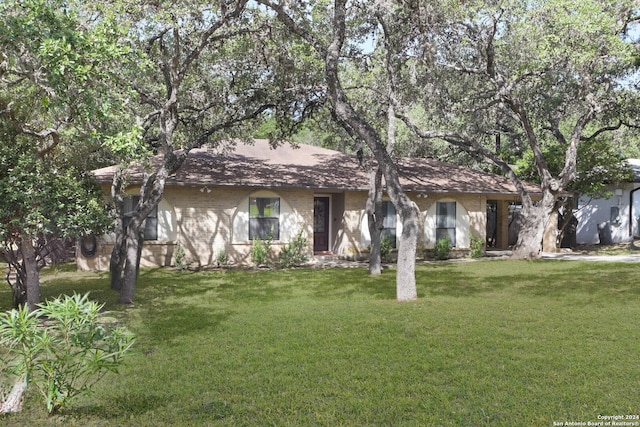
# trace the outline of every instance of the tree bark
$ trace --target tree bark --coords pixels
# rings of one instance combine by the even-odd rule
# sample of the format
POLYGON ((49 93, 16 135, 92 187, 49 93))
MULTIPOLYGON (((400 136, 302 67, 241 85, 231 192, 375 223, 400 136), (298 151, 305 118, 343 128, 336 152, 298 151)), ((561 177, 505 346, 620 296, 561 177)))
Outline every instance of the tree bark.
POLYGON ((558 209, 553 209, 549 216, 545 226, 543 237, 542 248, 543 252, 547 252, 552 253, 557 251, 558 227, 558 209))
POLYGON ((4 401, 5 402, 0 402, 0 414, 16 413, 22 410, 23 397, 26 390, 28 384, 27 377, 23 376, 16 381, 13 386, 9 394, 4 401))
POLYGON ((543 247, 543 240, 545 229, 553 211, 556 199, 552 192, 547 190, 543 192, 543 198, 537 206, 532 203, 524 201, 522 214, 523 220, 516 244, 513 250, 513 258, 528 259, 540 258, 543 247))
POLYGON ((396 180, 387 184, 387 190, 399 213, 403 229, 399 243, 398 252, 396 285, 398 301, 408 301, 417 299, 417 292, 415 276, 415 267, 419 225, 419 210, 416 204, 403 193, 396 176, 396 180))
POLYGON ((133 304, 135 292, 135 288, 138 274, 139 259, 139 255, 141 252, 142 242, 134 227, 128 227, 127 232, 124 270, 123 281, 119 294, 118 303, 123 304, 133 304))
POLYGON ((164 163, 159 172, 146 176, 140 191, 140 201, 135 208, 125 231, 124 271, 122 277, 122 283, 119 292, 118 302, 124 304, 132 304, 133 302, 143 244, 144 226, 146 218, 159 203, 163 196, 166 177, 178 170, 186 157, 187 150, 178 157, 173 153, 165 153, 164 163))
POLYGON ((2 252, 7 262, 6 280, 13 292, 13 308, 17 309, 23 306, 27 303, 26 276, 24 263, 22 262, 19 241, 17 243, 14 239, 10 239, 6 244, 5 248, 2 252))
POLYGON ((381 256, 381 232, 383 224, 382 199, 382 172, 380 168, 376 167, 370 170, 370 182, 366 209, 368 221, 368 225, 371 241, 371 247, 369 263, 369 274, 374 275, 378 275, 382 273, 381 256))
POLYGON ((33 241, 30 236, 23 235, 21 239, 20 245, 25 271, 25 285, 27 293, 27 305, 30 311, 34 311, 41 300, 40 282, 39 269, 37 263, 37 257, 35 249, 33 245, 33 241))
POLYGON ((118 291, 121 290, 124 278, 124 266, 126 259, 126 248, 125 231, 119 228, 116 223, 116 236, 113 249, 111 254, 110 261, 111 285, 111 289, 118 291))
POLYGON ((126 259, 126 230, 124 216, 124 173, 123 169, 118 169, 114 174, 111 190, 111 194, 114 205, 115 214, 114 229, 115 236, 114 245, 110 259, 111 289, 120 291, 124 280, 124 266, 126 259))

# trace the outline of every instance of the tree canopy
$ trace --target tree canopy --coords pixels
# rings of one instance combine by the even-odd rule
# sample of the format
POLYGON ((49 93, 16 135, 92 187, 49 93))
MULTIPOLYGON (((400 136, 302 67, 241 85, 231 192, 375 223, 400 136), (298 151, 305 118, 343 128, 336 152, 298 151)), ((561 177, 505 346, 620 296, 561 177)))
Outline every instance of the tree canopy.
POLYGON ((83 172, 75 167, 81 163, 79 156, 70 156, 75 147, 98 143, 104 125, 117 120, 122 103, 111 86, 111 77, 121 57, 128 52, 128 47, 120 45, 118 27, 113 21, 80 3, 54 0, 5 1, 0 6, 0 129, 2 141, 0 149, 2 203, 0 207, 0 234, 8 260, 18 272, 14 288, 16 303, 27 303, 32 309, 40 299, 38 270, 44 257, 38 250, 47 239, 82 235, 86 232, 103 232, 106 215, 101 196, 88 185, 83 172))
MULTIPOLYGON (((427 122, 416 122, 405 113, 400 115, 421 138, 442 138, 476 156, 488 159, 508 174, 519 188, 523 202, 526 226, 519 236, 516 252, 523 256, 537 256, 541 250, 542 234, 552 212, 558 209, 558 200, 577 176, 578 147, 584 142, 624 125, 634 125, 637 92, 629 89, 624 80, 634 72, 633 61, 636 47, 623 37, 633 13, 634 2, 587 1, 578 3, 560 0, 543 2, 505 1, 489 4, 483 2, 459 3, 451 1, 445 28, 429 39, 422 31, 418 36, 423 49, 399 56, 398 64, 415 64, 415 85, 406 86, 405 100, 418 99, 431 118, 427 122), (511 161, 529 150, 540 184, 541 203, 534 203, 537 197, 525 191, 522 180, 510 166, 511 161), (561 168, 554 174, 545 147, 562 148, 561 168)), ((426 28, 432 15, 417 8, 411 15, 416 28, 426 28)), ((411 106, 406 100, 402 105, 411 106)))

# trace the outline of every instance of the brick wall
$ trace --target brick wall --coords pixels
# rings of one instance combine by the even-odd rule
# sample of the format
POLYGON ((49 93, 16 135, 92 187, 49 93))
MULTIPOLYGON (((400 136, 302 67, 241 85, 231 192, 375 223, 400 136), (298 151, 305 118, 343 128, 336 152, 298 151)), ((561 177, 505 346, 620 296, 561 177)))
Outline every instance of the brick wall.
MULTIPOLYGON (((272 243, 275 252, 301 231, 309 243, 309 255, 313 249, 313 190, 283 190, 273 191, 244 188, 200 187, 167 187, 158 214, 160 241, 145 241, 141 263, 144 266, 166 266, 175 265, 175 256, 179 246, 193 266, 203 267, 216 265, 218 256, 224 252, 233 265, 250 264, 251 242, 248 238, 248 201, 250 196, 265 197, 281 197, 280 226, 280 240, 272 243)), ((418 246, 419 250, 434 248, 435 240, 435 206, 437 201, 457 201, 457 249, 469 249, 471 236, 486 238, 486 197, 477 195, 430 195, 423 197, 411 196, 421 211, 418 246)), ((367 194, 363 191, 348 191, 343 194, 333 194, 331 215, 332 239, 332 251, 337 254, 358 257, 368 254, 370 242, 367 221, 364 211, 367 194)), ((96 257, 85 258, 78 250, 78 268, 83 269, 108 269, 113 237, 106 236, 99 241, 96 257)), ((401 229, 400 223, 397 230, 399 236, 401 229)))
MULTIPOLYGON (((280 215, 281 231, 280 240, 272 242, 275 253, 301 231, 307 238, 311 255, 313 236, 313 190, 284 190, 275 192, 242 188, 186 187, 167 187, 158 212, 159 235, 162 240, 154 241, 145 241, 142 253, 141 266, 166 266, 175 265, 175 255, 179 247, 184 251, 185 259, 194 266, 202 267, 215 265, 220 254, 225 252, 232 264, 248 264, 251 243, 248 239, 248 212, 249 196, 268 197, 281 197, 281 210, 280 215)), ((113 236, 105 236, 99 240, 98 249, 95 257, 86 258, 78 251, 78 268, 83 269, 108 269, 110 255, 113 245, 113 236)))

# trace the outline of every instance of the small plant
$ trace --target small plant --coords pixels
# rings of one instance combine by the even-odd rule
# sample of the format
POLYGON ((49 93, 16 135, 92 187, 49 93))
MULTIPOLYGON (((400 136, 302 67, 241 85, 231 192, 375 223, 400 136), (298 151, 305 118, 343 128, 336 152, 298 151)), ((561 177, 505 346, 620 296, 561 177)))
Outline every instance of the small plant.
POLYGON ((479 258, 484 257, 485 253, 485 243, 484 239, 478 236, 472 236, 470 243, 470 251, 469 256, 472 258, 479 258))
POLYGON ((253 241, 250 253, 251 260, 255 266, 267 266, 269 259, 269 255, 271 251, 271 246, 272 240, 270 236, 268 239, 264 240, 257 239, 253 240, 253 241))
POLYGON ((450 258, 451 248, 451 242, 449 236, 446 236, 436 241, 434 251, 434 255, 435 259, 440 260, 446 260, 450 258))
POLYGON ((229 265, 229 257, 226 251, 227 250, 222 249, 217 255, 216 258, 216 262, 219 268, 220 267, 224 267, 229 265))
POLYGON ((291 242, 283 247, 276 257, 275 264, 278 268, 288 268, 301 265, 308 261, 308 242, 301 232, 296 235, 296 236, 291 242))
POLYGON ((393 249, 393 244, 392 239, 388 236, 382 236, 380 242, 380 252, 381 260, 388 263, 392 261, 391 256, 393 249))
POLYGON ((6 358, 3 368, 15 375, 28 386, 33 384, 44 398, 49 414, 54 414, 68 405, 74 397, 86 392, 108 372, 116 372, 126 354, 133 344, 133 336, 122 327, 106 323, 100 313, 104 305, 88 300, 88 294, 74 296, 63 296, 40 305, 38 309, 30 312, 27 307, 0 314, 0 345, 6 358))
POLYGON ((176 247, 175 258, 175 267, 178 271, 182 271, 187 269, 190 263, 187 258, 185 252, 183 248, 179 243, 176 247))

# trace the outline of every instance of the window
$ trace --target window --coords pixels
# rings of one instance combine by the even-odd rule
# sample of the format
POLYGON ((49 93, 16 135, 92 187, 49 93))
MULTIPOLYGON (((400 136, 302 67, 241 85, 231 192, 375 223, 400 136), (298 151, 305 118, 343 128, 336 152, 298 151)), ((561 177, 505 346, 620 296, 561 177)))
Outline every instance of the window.
POLYGON ((617 206, 611 206, 610 211, 610 221, 612 225, 620 225, 621 221, 620 212, 620 208, 617 206))
POLYGON ((249 240, 265 240, 270 239, 279 240, 279 227, 280 205, 280 198, 260 197, 251 197, 249 200, 249 240))
MULTIPOLYGON (((144 236, 144 240, 157 240, 158 236, 158 224, 157 205, 147 217, 145 223, 144 236)), ((124 225, 127 226, 131 219, 134 210, 140 200, 140 196, 131 196, 124 199, 124 225)))
POLYGON ((436 211, 436 241, 444 238, 448 236, 452 247, 455 247, 456 243, 456 202, 437 202, 436 211))
POLYGON ((388 238, 390 239, 392 248, 396 248, 396 211, 394 205, 389 201, 383 201, 382 204, 383 218, 383 222, 381 234, 381 239, 388 238))

